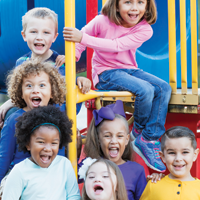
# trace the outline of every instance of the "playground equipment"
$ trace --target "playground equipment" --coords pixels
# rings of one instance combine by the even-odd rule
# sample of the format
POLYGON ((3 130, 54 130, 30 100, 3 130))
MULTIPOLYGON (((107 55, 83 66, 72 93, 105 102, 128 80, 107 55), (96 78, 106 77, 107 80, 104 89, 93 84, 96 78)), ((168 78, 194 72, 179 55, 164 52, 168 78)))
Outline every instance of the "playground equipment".
MULTIPOLYGON (((200 148, 200 140, 199 135, 197 132, 197 123, 200 118, 199 113, 199 98, 198 91, 197 68, 197 0, 191 0, 189 5, 188 1, 179 1, 179 5, 176 0, 166 0, 165 3, 168 3, 168 22, 169 48, 169 53, 167 54, 162 53, 163 57, 159 56, 154 52, 154 56, 150 55, 139 50, 138 54, 143 55, 144 59, 152 60, 146 63, 155 61, 162 62, 158 59, 165 60, 167 55, 169 55, 169 82, 172 88, 172 95, 169 107, 169 111, 166 122, 166 127, 167 129, 173 126, 178 125, 186 126, 192 130, 196 135, 198 146, 200 148), (177 80, 177 70, 179 73, 179 66, 181 70, 181 85, 177 80), (192 71, 191 77, 186 73, 192 71), (180 61, 176 60, 180 53, 180 61), (191 37, 191 47, 187 46, 190 42, 191 37), (180 37, 176 35, 180 30, 180 37), (179 7, 179 16, 176 11, 179 7), (191 65, 186 59, 191 60, 191 65), (190 84, 192 88, 189 90, 190 84), (187 11, 189 9, 189 16, 187 11), (189 53, 192 55, 188 57, 189 53), (176 25, 180 23, 180 26, 176 25), (177 27, 180 27, 179 31, 177 27)), ((88 121, 91 121, 91 111, 95 106, 99 109, 100 101, 104 104, 120 99, 128 105, 127 107, 134 106, 134 95, 128 92, 104 92, 98 91, 96 92, 91 90, 88 94, 82 95, 70 82, 76 83, 75 81, 66 76, 66 80, 68 85, 68 95, 67 106, 71 108, 68 112, 69 118, 73 117, 72 111, 76 109, 73 100, 77 93, 76 101, 79 102, 86 101, 86 106, 88 109, 88 121), (88 100, 95 97, 95 104, 93 100, 88 100)), ((71 51, 70 56, 66 57, 67 74, 71 77, 75 78, 74 71, 71 66, 75 66, 74 44, 66 41, 66 50, 67 52, 71 51)), ((95 9, 98 2, 93 0, 92 1, 86 0, 87 12, 87 22, 93 18, 97 13, 95 9)), ((74 16, 74 1, 67 1, 65 5, 67 10, 66 21, 65 26, 70 26, 74 27, 74 24, 67 21, 68 18, 74 16)), ((200 178, 200 162, 199 160, 193 165, 192 172, 193 176, 200 178)), ((76 146, 74 135, 74 140, 69 149, 71 162, 76 165, 76 156, 73 156, 73 150, 76 146)), ((91 59, 92 51, 89 49, 87 53, 87 72, 91 73, 91 59)), ((144 165, 143 161, 137 155, 135 160, 144 165)), ((156 0, 158 7, 158 22, 159 20, 159 5, 164 3, 156 0)), ((165 45, 160 51, 164 51, 166 47, 165 45)), ((88 74, 88 78, 91 78, 91 74, 88 74)), ((138 65, 142 66, 139 60, 138 65)), ((148 172, 147 166, 145 171, 148 172)), ((73 119, 75 122, 75 117, 73 119)), ((147 41, 145 45, 147 45, 147 41)))

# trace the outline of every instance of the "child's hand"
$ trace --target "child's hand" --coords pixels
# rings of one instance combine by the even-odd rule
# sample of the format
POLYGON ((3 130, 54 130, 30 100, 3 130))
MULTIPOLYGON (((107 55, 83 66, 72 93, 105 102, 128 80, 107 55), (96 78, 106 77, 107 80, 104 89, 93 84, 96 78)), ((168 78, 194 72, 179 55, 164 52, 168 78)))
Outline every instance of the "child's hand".
POLYGON ((10 99, 4 103, 0 108, 0 128, 3 128, 4 120, 5 116, 7 111, 14 106, 10 99))
POLYGON ((82 34, 83 36, 82 32, 75 28, 69 27, 64 27, 63 35, 64 39, 64 40, 74 42, 80 43, 82 39, 82 34))
POLYGON ((65 62, 65 55, 58 55, 56 59, 56 64, 55 62, 56 66, 57 67, 58 67, 62 66, 65 62))
POLYGON ((77 129, 77 158, 79 158, 81 153, 82 145, 82 140, 81 135, 79 129, 77 129))
POLYGON ((84 94, 90 91, 91 87, 91 82, 88 78, 82 77, 78 77, 77 80, 77 84, 82 93, 84 94))
POLYGON ((147 179, 147 183, 150 179, 151 181, 152 182, 157 183, 155 182, 160 181, 164 176, 165 178, 165 174, 159 173, 161 174, 155 173, 152 174, 147 176, 146 181, 147 179))

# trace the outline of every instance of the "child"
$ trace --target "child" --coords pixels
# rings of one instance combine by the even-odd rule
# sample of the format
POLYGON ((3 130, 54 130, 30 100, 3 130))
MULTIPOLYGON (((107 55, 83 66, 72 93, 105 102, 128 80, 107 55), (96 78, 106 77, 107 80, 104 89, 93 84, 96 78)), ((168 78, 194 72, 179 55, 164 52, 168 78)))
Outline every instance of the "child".
POLYGON ((38 199, 47 200, 51 199, 56 200, 66 200, 75 199, 79 200, 80 198, 79 190, 74 171, 70 162, 67 158, 57 155, 59 150, 64 146, 66 147, 71 140, 72 130, 71 131, 72 124, 66 115, 54 106, 43 106, 45 107, 40 107, 27 112, 17 119, 16 128, 16 134, 19 151, 30 152, 31 157, 26 159, 14 166, 13 170, 10 173, 6 182, 2 198, 2 200, 25 200, 23 199, 34 200, 38 199))
POLYGON ((80 31, 73 28, 65 27, 63 32, 65 40, 80 43, 76 45, 76 58, 78 61, 86 46, 94 49, 93 59, 92 63, 93 67, 92 72, 93 82, 96 88, 102 90, 108 90, 129 91, 136 95, 135 103, 134 122, 134 127, 132 131, 133 138, 137 138, 133 144, 134 149, 144 160, 148 166, 155 170, 162 172, 166 169, 159 156, 160 144, 157 140, 161 137, 165 130, 164 126, 170 98, 171 94, 171 87, 164 81, 154 76, 139 69, 136 62, 135 55, 136 50, 146 41, 151 38, 153 32, 150 25, 156 22, 156 8, 154 0, 107 0, 102 9, 102 14, 96 17, 91 21, 80 31))
POLYGON ((166 165, 170 173, 169 175, 165 177, 160 181, 156 184, 148 183, 141 197, 141 200, 169 200, 167 199, 173 200, 177 199, 192 200, 200 200, 200 180, 192 177, 190 171, 192 167, 193 162, 196 161, 199 151, 197 147, 197 142, 196 142, 194 133, 186 127, 177 126, 173 127, 166 131, 161 140, 161 144, 162 152, 160 152, 163 161, 166 165))
MULTIPOLYGON (((94 117, 90 125, 87 135, 86 143, 84 148, 84 152, 87 157, 95 158, 99 158, 100 157, 105 158, 117 164, 122 173, 126 187, 127 192, 129 200, 139 200, 140 197, 146 185, 146 181, 144 169, 142 166, 135 162, 130 161, 131 159, 131 150, 129 137, 130 137, 128 124, 126 120, 122 101, 118 100, 115 104, 113 104, 103 107, 99 110, 94 110, 93 113, 94 117)), ((87 161, 87 159, 79 164, 79 167, 87 161)))
MULTIPOLYGON (((61 75, 65 76, 65 67, 58 57, 59 57, 58 53, 50 49, 52 44, 56 39, 58 35, 58 23, 57 14, 53 11, 47 8, 42 8, 38 7, 30 10, 22 17, 22 23, 23 29, 21 33, 24 40, 27 44, 31 51, 27 54, 17 60, 16 65, 17 67, 24 62, 24 61, 37 58, 41 61, 49 61, 53 62, 56 66, 62 65, 58 70, 61 75)), ((3 120, 6 112, 9 110, 9 112, 5 118, 6 118, 17 109, 15 108, 8 110, 14 106, 9 99, 6 103, 1 106, 0 113, 0 122, 1 128, 3 125, 3 120)), ((91 85, 91 81, 84 77, 77 77, 77 84, 83 93, 89 92, 91 85)), ((77 104, 77 111, 80 110, 81 104, 77 104)), ((65 104, 61 107, 63 111, 66 106, 65 104)))
POLYGON ((99 199, 108 200, 127 200, 126 190, 125 187, 123 177, 119 169, 116 164, 109 160, 100 158, 101 159, 95 160, 97 159, 91 159, 89 163, 87 163, 86 167, 85 165, 79 170, 79 174, 83 175, 85 180, 84 187, 83 186, 82 200, 95 200, 99 199))
MULTIPOLYGON (((10 116, 5 122, 4 126, 1 132, 0 145, 0 182, 8 172, 12 169, 14 165, 31 156, 28 152, 24 153, 18 151, 17 146, 15 135, 15 129, 16 119, 20 116, 27 111, 31 110, 40 106, 45 106, 49 104, 60 104, 64 102, 65 96, 65 85, 64 78, 59 74, 57 69, 50 63, 36 63, 33 61, 26 61, 21 65, 16 68, 15 67, 8 77, 8 93, 11 99, 15 105, 21 108, 10 116)), ((65 147, 59 150, 58 154, 65 156, 65 147)))

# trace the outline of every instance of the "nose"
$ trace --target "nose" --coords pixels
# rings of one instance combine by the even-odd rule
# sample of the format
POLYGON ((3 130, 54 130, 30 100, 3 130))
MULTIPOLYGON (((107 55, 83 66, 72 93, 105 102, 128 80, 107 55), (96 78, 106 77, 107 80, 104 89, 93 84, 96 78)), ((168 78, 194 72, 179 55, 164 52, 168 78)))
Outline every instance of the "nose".
POLYGON ((175 159, 175 161, 180 162, 178 161, 182 161, 182 157, 180 153, 177 153, 175 159))
POLYGON ((36 36, 37 41, 38 40, 41 40, 42 39, 42 35, 39 31, 36 36))
POLYGON ((111 143, 117 143, 117 139, 114 135, 111 139, 111 143))
POLYGON ((45 144, 44 149, 44 151, 48 152, 51 151, 51 145, 49 144, 45 144))
POLYGON ((95 180, 95 182, 101 182, 101 176, 100 175, 96 175, 95 180))
POLYGON ((135 1, 133 2, 132 2, 131 6, 131 10, 137 10, 138 8, 137 2, 135 1))
POLYGON ((38 93, 39 91, 39 87, 38 86, 34 86, 32 92, 34 93, 38 93))

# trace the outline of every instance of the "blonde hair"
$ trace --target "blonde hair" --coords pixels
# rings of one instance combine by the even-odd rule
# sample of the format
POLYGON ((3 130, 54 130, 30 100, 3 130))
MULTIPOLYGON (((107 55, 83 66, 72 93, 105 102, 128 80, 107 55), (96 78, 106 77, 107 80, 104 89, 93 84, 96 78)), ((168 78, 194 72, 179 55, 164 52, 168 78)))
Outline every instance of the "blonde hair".
POLYGON ((52 63, 48 62, 38 63, 38 61, 32 60, 28 61, 26 61, 12 70, 9 74, 7 78, 7 82, 8 94, 14 104, 18 107, 22 108, 26 107, 26 103, 22 97, 22 89, 23 79, 26 78, 31 75, 37 75, 41 73, 41 72, 45 72, 49 77, 49 79, 51 86, 51 91, 52 97, 49 102, 49 104, 59 104, 64 103, 66 91, 65 88, 65 84, 64 77, 62 77, 52 63))
MULTIPOLYGON (((88 173, 88 172, 92 165, 97 164, 95 163, 101 162, 105 164, 107 166, 108 172, 110 172, 110 168, 114 171, 117 180, 116 191, 115 190, 114 192, 114 188, 112 188, 114 193, 115 192, 116 192, 116 200, 127 200, 127 193, 123 177, 121 172, 117 165, 113 162, 109 160, 100 158, 92 164, 88 169, 86 173, 86 178, 88 173)), ((86 192, 85 184, 84 184, 82 192, 82 200, 90 200, 86 192)), ((111 181, 113 180, 110 177, 111 181)))
MULTIPOLYGON (((121 0, 107 0, 105 4, 102 9, 101 13, 104 15, 108 17, 111 22, 116 24, 117 25, 122 25, 123 20, 120 15, 118 11, 117 12, 119 5, 119 1, 121 0)), ((144 18, 147 22, 148 23, 151 25, 155 23, 157 19, 157 10, 155 2, 155 0, 147 0, 147 5, 145 13, 142 19, 144 18)))
POLYGON ((33 17, 43 19, 48 18, 54 21, 55 25, 55 34, 57 34, 58 30, 58 18, 56 13, 48 8, 42 7, 36 7, 38 8, 34 8, 28 11, 22 18, 22 24, 23 30, 21 31, 25 33, 27 26, 28 23, 31 17, 33 17))

